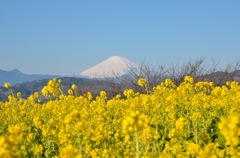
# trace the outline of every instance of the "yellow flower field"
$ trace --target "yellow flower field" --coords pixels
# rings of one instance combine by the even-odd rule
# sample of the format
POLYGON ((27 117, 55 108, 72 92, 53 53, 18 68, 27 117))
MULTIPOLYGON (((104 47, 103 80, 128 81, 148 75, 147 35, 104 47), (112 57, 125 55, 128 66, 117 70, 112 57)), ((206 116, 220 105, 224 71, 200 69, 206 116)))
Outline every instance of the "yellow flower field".
MULTIPOLYGON (((240 85, 236 82, 227 82, 223 87, 216 86, 211 82, 199 82, 195 83, 192 77, 186 76, 183 82, 177 87, 169 78, 151 90, 148 89, 146 94, 137 93, 130 89, 124 91, 124 96, 118 95, 111 99, 107 99, 105 91, 102 91, 94 100, 90 92, 82 96, 77 95, 77 86, 73 85, 68 91, 68 94, 64 94, 61 90, 61 80, 51 79, 46 86, 42 88, 42 93, 49 101, 41 101, 37 92, 32 95, 27 99, 23 99, 18 92, 16 96, 12 93, 7 102, 0 102, 0 157, 56 157, 71 158, 75 157, 79 158, 84 157, 130 157, 157 157, 161 158, 172 157, 198 157, 203 158, 210 157, 214 158, 221 157, 240 157, 240 85)), ((140 78, 138 82, 139 86, 147 88, 147 79, 140 78)), ((5 87, 12 91, 10 84, 6 82, 5 87)))

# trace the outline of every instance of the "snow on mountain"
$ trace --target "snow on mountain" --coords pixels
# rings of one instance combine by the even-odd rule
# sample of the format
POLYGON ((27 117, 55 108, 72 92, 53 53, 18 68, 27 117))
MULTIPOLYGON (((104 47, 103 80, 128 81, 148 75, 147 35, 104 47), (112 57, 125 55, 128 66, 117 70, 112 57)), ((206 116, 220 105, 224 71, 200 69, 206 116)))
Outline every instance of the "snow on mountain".
POLYGON ((131 71, 133 70, 137 70, 139 67, 139 66, 126 58, 118 56, 113 56, 96 65, 80 73, 80 76, 82 76, 90 78, 108 78, 119 77, 127 74, 131 71))

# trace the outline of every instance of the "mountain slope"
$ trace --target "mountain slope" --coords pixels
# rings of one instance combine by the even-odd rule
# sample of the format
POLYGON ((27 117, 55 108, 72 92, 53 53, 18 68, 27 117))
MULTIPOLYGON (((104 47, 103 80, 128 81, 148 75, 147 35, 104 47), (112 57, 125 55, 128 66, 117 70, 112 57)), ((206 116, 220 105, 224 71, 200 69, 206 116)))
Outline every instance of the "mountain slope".
POLYGON ((126 58, 118 56, 113 56, 96 65, 80 73, 80 76, 82 76, 90 78, 108 78, 119 77, 127 74, 131 71, 133 70, 135 71, 137 70, 139 66, 126 58))
POLYGON ((51 75, 46 75, 30 74, 25 74, 20 71, 17 69, 11 70, 13 71, 9 71, 1 70, 0 68, 0 86, 1 86, 6 82, 8 82, 12 85, 19 83, 27 82, 37 80, 44 79, 57 78, 61 76, 51 75))

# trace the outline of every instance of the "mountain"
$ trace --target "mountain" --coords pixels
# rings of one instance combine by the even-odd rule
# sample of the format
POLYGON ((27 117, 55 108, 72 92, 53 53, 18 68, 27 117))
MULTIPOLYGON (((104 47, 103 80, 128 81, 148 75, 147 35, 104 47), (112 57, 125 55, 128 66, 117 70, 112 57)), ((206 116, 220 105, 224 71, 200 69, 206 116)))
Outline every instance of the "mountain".
POLYGON ((137 71, 139 67, 139 66, 126 58, 118 56, 113 56, 96 65, 80 73, 80 76, 90 78, 111 78, 120 77, 127 74, 131 71, 137 71))
POLYGON ((5 82, 9 82, 12 85, 19 83, 27 82, 37 80, 44 79, 57 78, 61 76, 51 75, 47 75, 31 74, 25 74, 21 72, 21 71, 17 69, 14 69, 10 71, 1 70, 0 68, 0 86, 2 86, 5 82))

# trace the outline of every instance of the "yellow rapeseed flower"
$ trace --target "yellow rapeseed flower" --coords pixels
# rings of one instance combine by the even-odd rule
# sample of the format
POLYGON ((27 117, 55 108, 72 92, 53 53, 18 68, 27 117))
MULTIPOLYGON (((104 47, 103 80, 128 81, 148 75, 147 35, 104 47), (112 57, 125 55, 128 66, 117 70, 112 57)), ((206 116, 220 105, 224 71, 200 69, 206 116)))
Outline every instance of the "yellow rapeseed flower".
POLYGON ((176 128, 176 129, 181 130, 182 130, 187 123, 185 118, 182 117, 178 119, 175 124, 176 128))
POLYGON ((69 89, 68 92, 69 95, 73 95, 73 93, 72 89, 69 89))
MULTIPOLYGON (((27 99, 23 98, 19 98, 20 94, 10 95, 8 101, 0 101, 0 157, 40 157, 44 156, 49 157, 117 157, 119 156, 126 157, 198 157, 202 158, 209 157, 240 157, 239 147, 240 139, 240 85, 234 81, 227 82, 225 86, 217 86, 212 82, 207 81, 194 83, 194 79, 187 75, 184 81, 177 86, 171 79, 167 79, 155 87, 154 90, 149 89, 147 82, 144 78, 140 84, 152 93, 143 94, 136 92, 132 89, 126 89, 123 91, 125 98, 119 94, 111 99, 107 99, 107 91, 100 92, 99 96, 95 97, 95 93, 91 94, 90 92, 79 96, 73 95, 76 91, 75 86, 71 87, 69 93, 64 94, 61 90, 59 81, 52 79, 43 87, 42 92, 49 100, 42 100, 40 104, 36 101, 42 97, 37 92, 30 95, 27 99)), ((10 84, 6 86, 11 90, 10 84)))
POLYGON ((44 147, 40 144, 38 145, 36 145, 35 148, 34 153, 37 154, 42 154, 43 148, 44 147))
POLYGON ((184 81, 188 83, 192 83, 190 84, 194 83, 194 81, 193 77, 189 76, 185 76, 184 81))
POLYGON ((60 149, 59 153, 59 157, 62 158, 75 158, 75 157, 79 158, 82 156, 78 154, 78 149, 72 145, 68 145, 65 147, 60 149))
POLYGON ((7 82, 4 84, 4 87, 8 89, 11 85, 9 84, 11 83, 7 82))
POLYGON ((18 92, 17 95, 18 98, 22 97, 21 96, 21 92, 18 92))
POLYGON ((147 84, 147 79, 145 78, 139 78, 138 81, 138 85, 142 87, 145 86, 146 82, 147 84))
POLYGON ((71 88, 74 90, 77 88, 76 84, 72 84, 71 88))

